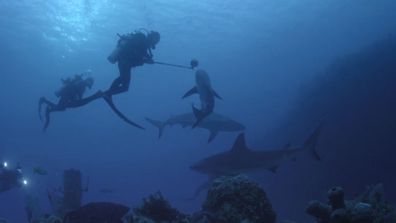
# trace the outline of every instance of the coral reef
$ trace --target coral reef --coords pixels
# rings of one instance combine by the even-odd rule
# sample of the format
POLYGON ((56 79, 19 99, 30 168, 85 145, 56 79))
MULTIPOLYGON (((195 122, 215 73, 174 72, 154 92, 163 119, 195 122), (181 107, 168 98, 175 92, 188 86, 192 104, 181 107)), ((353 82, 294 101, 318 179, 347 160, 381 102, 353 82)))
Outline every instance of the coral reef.
POLYGON ((187 220, 187 216, 181 213, 176 209, 171 207, 170 203, 165 199, 160 192, 154 194, 143 200, 143 204, 139 207, 134 209, 134 214, 129 218, 129 222, 140 223, 147 222, 190 222, 187 220))
POLYGON ((56 216, 52 215, 47 215, 39 219, 33 220, 32 223, 63 223, 62 219, 56 216))
POLYGON ((97 203, 90 203, 77 209, 77 210, 69 212, 64 218, 64 223, 122 223, 122 218, 126 215, 130 208, 123 205, 105 202, 99 202, 97 203))
POLYGON ((365 192, 364 192, 353 200, 344 200, 344 190, 340 187, 335 187, 330 189, 327 194, 328 199, 328 203, 322 203, 318 201, 311 201, 307 208, 306 212, 310 215, 316 218, 318 223, 385 223, 383 222, 392 223, 396 222, 395 211, 383 199, 383 194, 384 192, 382 183, 377 185, 368 187, 365 192))
POLYGON ((128 217, 128 223, 157 223, 161 222, 174 223, 238 223, 242 222, 247 223, 275 223, 276 215, 263 189, 256 183, 250 180, 245 175, 237 175, 235 176, 227 176, 221 177, 215 180, 208 192, 207 198, 200 211, 190 216, 185 215, 170 206, 169 202, 164 199, 161 193, 154 194, 145 199, 142 206, 134 209, 134 213, 128 217))
POLYGON ((264 191, 260 186, 243 175, 237 175, 235 176, 227 176, 221 177, 215 180, 208 192, 207 198, 202 209, 203 213, 207 213, 210 222, 238 223, 242 222, 261 223, 273 223, 276 219, 276 215, 272 208, 271 204, 264 191))

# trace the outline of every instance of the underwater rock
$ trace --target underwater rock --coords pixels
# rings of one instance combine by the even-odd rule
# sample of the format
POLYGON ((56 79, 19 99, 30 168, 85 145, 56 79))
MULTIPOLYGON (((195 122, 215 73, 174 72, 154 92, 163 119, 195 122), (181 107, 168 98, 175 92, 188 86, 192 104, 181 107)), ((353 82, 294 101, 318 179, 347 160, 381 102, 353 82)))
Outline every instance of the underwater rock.
POLYGON ((207 198, 202 208, 203 212, 207 214, 210 223, 211 222, 221 223, 219 222, 234 223, 246 222, 255 223, 274 223, 276 219, 276 215, 272 208, 271 204, 267 197, 265 191, 260 186, 243 175, 237 175, 235 176, 227 176, 221 177, 215 180, 208 192, 207 198))
POLYGON ((350 212, 351 218, 351 222, 362 223, 369 223, 373 222, 374 218, 372 205, 371 205, 367 203, 358 202, 360 203, 356 203, 351 209, 351 214, 350 212))
POLYGON ((384 218, 384 223, 396 223, 396 212, 394 211, 391 213, 387 214, 384 218))
POLYGON ((335 188, 331 188, 328 192, 328 196, 329 202, 333 210, 335 210, 345 208, 344 196, 344 192, 343 188, 339 187, 333 187, 335 188))
POLYGON ((316 201, 311 202, 306 210, 308 214, 316 218, 318 223, 382 223, 386 222, 391 223, 396 223, 395 219, 394 209, 387 204, 383 199, 383 184, 378 184, 374 186, 367 187, 366 191, 353 200, 345 201, 343 189, 339 187, 335 187, 329 190, 328 197, 330 206, 324 203, 316 201))
POLYGON ((331 208, 329 205, 321 203, 322 202, 316 201, 311 201, 306 209, 306 212, 310 215, 314 216, 316 219, 320 219, 321 220, 320 223, 324 223, 329 222, 331 213, 331 208))
POLYGON ((54 215, 48 215, 44 217, 37 220, 33 220, 32 223, 63 223, 62 219, 54 215))
POLYGON ((135 223, 140 222, 138 223, 149 222, 184 222, 184 219, 186 219, 186 215, 182 214, 176 209, 171 207, 170 203, 164 198, 160 192, 151 195, 147 198, 143 200, 142 206, 134 209, 133 221, 129 221, 135 223))
POLYGON ((99 202, 97 203, 90 203, 77 209, 77 210, 69 212, 64 219, 64 223, 122 223, 122 218, 126 215, 130 208, 123 205, 105 202, 99 202))

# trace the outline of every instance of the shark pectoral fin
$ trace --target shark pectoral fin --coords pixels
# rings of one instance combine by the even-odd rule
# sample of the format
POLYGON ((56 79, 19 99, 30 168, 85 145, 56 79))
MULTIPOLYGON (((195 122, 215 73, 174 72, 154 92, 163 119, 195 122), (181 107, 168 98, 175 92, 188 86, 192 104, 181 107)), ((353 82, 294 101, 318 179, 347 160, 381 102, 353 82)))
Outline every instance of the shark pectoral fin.
POLYGON ((244 151, 248 150, 247 146, 246 145, 244 133, 240 133, 235 141, 233 146, 231 150, 236 151, 244 151))
POLYGON ((324 124, 322 120, 319 125, 303 144, 303 148, 308 150, 311 154, 316 160, 320 161, 321 159, 318 153, 317 154, 316 146, 324 124))
POLYGON ((210 131, 210 135, 208 141, 209 144, 218 134, 218 131, 210 131))
POLYGON ((272 173, 276 173, 278 168, 278 166, 272 166, 274 167, 270 167, 268 170, 272 172, 272 173))
POLYGON ((213 95, 217 98, 221 100, 222 100, 224 99, 220 96, 219 95, 216 91, 212 89, 213 95))
POLYGON ((182 98, 183 99, 192 95, 198 93, 197 88, 198 87, 194 87, 191 89, 187 92, 186 92, 182 98))

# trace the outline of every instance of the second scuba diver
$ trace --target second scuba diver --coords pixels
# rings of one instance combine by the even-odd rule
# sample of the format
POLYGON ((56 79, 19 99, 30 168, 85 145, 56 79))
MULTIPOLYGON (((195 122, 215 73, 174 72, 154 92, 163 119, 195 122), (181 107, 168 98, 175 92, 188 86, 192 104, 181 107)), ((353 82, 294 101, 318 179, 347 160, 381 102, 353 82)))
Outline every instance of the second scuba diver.
POLYGON ((42 114, 42 109, 43 105, 46 105, 45 114, 45 118, 43 130, 45 131, 48 127, 50 122, 50 113, 59 111, 63 111, 68 108, 72 108, 77 103, 82 100, 83 100, 83 96, 87 88, 91 89, 93 85, 94 81, 93 77, 83 78, 83 74, 79 74, 65 80, 62 79, 62 86, 59 90, 54 93, 59 99, 57 104, 54 103, 48 100, 44 97, 40 98, 39 103, 39 111, 40 119, 42 119, 41 112, 42 114))

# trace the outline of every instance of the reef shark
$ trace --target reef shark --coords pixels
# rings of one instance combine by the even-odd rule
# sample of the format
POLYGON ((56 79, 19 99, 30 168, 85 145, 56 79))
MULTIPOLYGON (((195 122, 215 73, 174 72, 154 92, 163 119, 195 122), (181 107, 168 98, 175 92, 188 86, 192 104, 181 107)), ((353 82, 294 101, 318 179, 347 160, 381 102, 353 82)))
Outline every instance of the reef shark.
POLYGON ((275 173, 282 162, 288 159, 294 159, 297 153, 308 151, 315 160, 320 160, 320 157, 317 152, 316 149, 317 142, 320 135, 323 124, 321 123, 305 141, 301 146, 292 147, 288 143, 283 149, 273 150, 252 150, 247 147, 244 133, 239 134, 230 150, 225 152, 210 156, 202 160, 190 167, 193 170, 205 174, 209 176, 209 181, 202 185, 198 188, 195 195, 198 195, 203 189, 207 188, 214 179, 223 175, 230 175, 258 170, 268 170, 275 173))
POLYGON ((196 85, 191 89, 187 92, 184 94, 183 99, 194 94, 199 94, 200 99, 201 103, 201 108, 200 110, 193 105, 192 108, 193 108, 193 112, 196 118, 196 122, 192 125, 192 128, 194 128, 199 125, 199 124, 202 120, 213 112, 215 104, 215 97, 222 99, 215 91, 212 87, 211 84, 209 76, 206 71, 202 69, 198 69, 195 74, 196 85))
MULTIPOLYGON (((245 127, 241 124, 229 118, 216 113, 212 113, 206 118, 199 123, 198 123, 197 127, 209 130, 210 134, 209 137, 208 142, 210 142, 217 136, 219 132, 239 132, 245 130, 245 127)), ((165 121, 159 121, 147 118, 146 119, 148 122, 155 126, 159 129, 159 138, 161 138, 163 134, 164 128, 167 126, 180 125, 183 127, 193 126, 196 121, 194 114, 190 113, 186 113, 180 115, 172 116, 165 121)))

